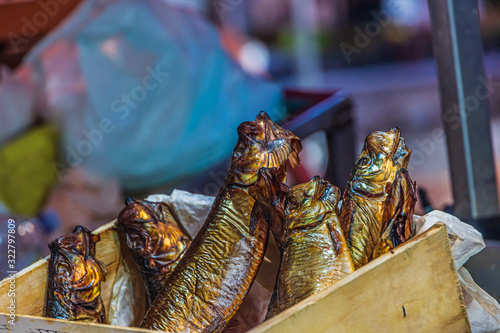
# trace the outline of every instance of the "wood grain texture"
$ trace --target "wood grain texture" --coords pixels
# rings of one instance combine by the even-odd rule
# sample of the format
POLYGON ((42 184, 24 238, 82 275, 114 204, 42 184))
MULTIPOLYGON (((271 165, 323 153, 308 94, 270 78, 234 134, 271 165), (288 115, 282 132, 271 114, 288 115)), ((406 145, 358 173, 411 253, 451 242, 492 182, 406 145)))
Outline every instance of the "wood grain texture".
POLYGON ((0 314, 0 332, 19 333, 89 333, 124 333, 129 332, 150 333, 153 331, 144 329, 123 327, 100 324, 77 322, 50 318, 46 318, 27 316, 19 316, 16 321, 14 326, 9 326, 7 322, 11 319, 5 314, 0 314))
POLYGON ((254 333, 295 332, 382 332, 470 332, 470 327, 456 270, 451 253, 445 226, 440 224, 404 244, 393 251, 366 265, 328 289, 301 302, 250 331, 254 333))

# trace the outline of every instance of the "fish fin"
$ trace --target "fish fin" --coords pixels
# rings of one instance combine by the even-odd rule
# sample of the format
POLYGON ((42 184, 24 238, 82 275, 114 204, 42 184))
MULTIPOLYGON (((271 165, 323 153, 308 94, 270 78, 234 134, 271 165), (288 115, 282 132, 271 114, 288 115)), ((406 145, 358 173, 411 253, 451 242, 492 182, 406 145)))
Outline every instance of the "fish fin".
POLYGON ((387 253, 395 247, 391 239, 391 236, 394 224, 395 219, 391 219, 391 220, 387 225, 382 234, 379 238, 373 250, 371 260, 373 260, 377 258, 386 253, 387 253))
POLYGON ((256 232, 259 221, 260 221, 264 218, 265 219, 261 204, 255 203, 252 209, 250 216, 250 222, 249 235, 254 236, 256 232))
POLYGON ((348 189, 346 188, 345 192, 344 190, 342 205, 340 211, 339 218, 342 230, 346 239, 348 239, 350 226, 354 215, 354 203, 353 201, 349 199, 348 189))
POLYGON ((385 192, 386 194, 390 194, 392 188, 392 184, 394 183, 391 182, 387 182, 385 186, 385 192))
MULTIPOLYGON (((285 183, 287 179, 287 167, 286 163, 284 164, 278 168, 271 168, 272 170, 276 169, 272 174, 277 182, 285 184, 285 183)), ((288 191, 288 186, 287 189, 288 191)))
MULTIPOLYGON (((346 244, 346 240, 344 235, 330 223, 328 222, 326 223, 332 242, 332 243, 337 254, 338 255, 340 255, 343 251, 343 244, 346 244)), ((332 213, 328 213, 324 216, 326 220, 330 219, 330 214, 332 213)))
POLYGON ((394 165, 398 166, 405 169, 409 167, 408 166, 411 154, 411 150, 406 146, 404 138, 400 137, 398 143, 396 152, 393 155, 393 161, 394 165))
MULTIPOLYGON (((282 177, 282 171, 276 168, 262 168, 259 170, 257 180, 249 190, 249 193, 256 202, 254 206, 260 206, 268 224, 278 245, 282 247, 284 243, 284 221, 285 217, 284 208, 284 202, 285 194, 288 188, 285 184, 280 181, 280 177, 282 177)), ((255 230, 256 226, 252 224, 258 222, 254 219, 251 223, 251 229, 255 230)), ((258 214, 257 210, 254 214, 258 214)))
POLYGON ((294 136, 291 140, 291 152, 288 160, 292 168, 294 168, 300 165, 300 161, 299 154, 302 149, 302 145, 300 139, 294 136))
POLYGON ((325 215, 326 225, 332 241, 333 247, 336 253, 338 267, 342 267, 350 272, 355 272, 355 267, 354 262, 345 236, 339 222, 336 214, 332 212, 325 215))
POLYGON ((417 199, 416 192, 416 183, 412 182, 409 176, 408 171, 404 169, 399 169, 393 182, 385 203, 384 217, 384 221, 389 221, 393 224, 390 238, 395 247, 412 237, 413 223, 413 213, 417 199))
POLYGON ((133 203, 134 201, 135 203, 135 199, 133 197, 129 196, 127 196, 125 200, 125 205, 128 205, 133 203))

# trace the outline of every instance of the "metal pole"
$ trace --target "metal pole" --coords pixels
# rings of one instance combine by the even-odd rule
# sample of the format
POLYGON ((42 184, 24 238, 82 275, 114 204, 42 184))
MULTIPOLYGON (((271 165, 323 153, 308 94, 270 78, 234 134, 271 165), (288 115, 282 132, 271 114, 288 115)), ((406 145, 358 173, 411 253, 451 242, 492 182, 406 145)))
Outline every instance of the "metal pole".
POLYGON ((322 61, 319 46, 316 40, 317 29, 316 22, 316 15, 317 5, 315 0, 290 0, 292 15, 292 23, 295 37, 294 48, 296 68, 299 84, 302 86, 316 87, 321 85, 321 67, 322 61))
POLYGON ((428 0, 430 9, 433 38, 433 47, 438 69, 443 125, 446 133, 450 171, 453 190, 455 214, 462 219, 480 219, 499 215, 499 211, 495 172, 490 130, 489 93, 484 72, 482 44, 478 13, 477 0, 428 0))

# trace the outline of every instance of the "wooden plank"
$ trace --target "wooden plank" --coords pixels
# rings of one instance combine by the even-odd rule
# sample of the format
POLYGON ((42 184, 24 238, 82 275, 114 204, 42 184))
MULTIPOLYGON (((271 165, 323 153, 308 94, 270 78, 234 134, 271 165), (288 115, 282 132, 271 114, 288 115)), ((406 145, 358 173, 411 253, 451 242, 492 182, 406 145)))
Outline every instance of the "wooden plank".
POLYGON ((445 226, 441 224, 434 227, 425 233, 409 241, 398 248, 363 267, 340 281, 330 288, 303 301, 250 331, 254 333, 295 332, 379 332, 383 331, 394 332, 470 332, 470 328, 459 281, 450 248, 445 226))
MULTIPOLYGON (((393 251, 368 264, 323 292, 307 299, 254 329, 252 333, 271 332, 350 332, 390 331, 399 332, 471 332, 458 278, 451 253, 445 225, 437 225, 425 233, 409 241, 393 251)), ((43 306, 47 265, 46 258, 16 274, 16 301, 17 309, 16 326, 10 326, 11 332, 88 332, 91 325, 93 333, 108 332, 149 332, 147 330, 95 324, 79 323, 40 317, 43 306)), ((103 295, 106 305, 110 302, 112 285, 117 270, 121 243, 116 234, 111 228, 114 221, 94 231, 101 234, 102 241, 98 243, 98 259, 104 261, 108 269, 108 279, 103 286, 103 295)), ((0 282, 0 304, 7 305, 9 301, 8 294, 8 279, 0 282)), ((8 315, 0 313, 0 330, 7 329, 8 315)), ((131 256, 123 246, 124 257, 131 256)))
POLYGON ((86 333, 90 332, 95 333, 124 333, 129 332, 150 333, 154 331, 144 329, 124 327, 90 323, 72 322, 58 319, 26 316, 17 316, 14 327, 7 322, 11 319, 5 314, 0 314, 0 332, 7 331, 10 333, 72 333, 86 333))

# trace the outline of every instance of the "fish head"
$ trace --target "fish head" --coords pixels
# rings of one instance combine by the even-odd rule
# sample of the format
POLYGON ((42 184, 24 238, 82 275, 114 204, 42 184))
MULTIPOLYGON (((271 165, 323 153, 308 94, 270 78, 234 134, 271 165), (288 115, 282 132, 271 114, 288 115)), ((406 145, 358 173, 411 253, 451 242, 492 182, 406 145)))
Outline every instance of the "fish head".
POLYGON ((335 186, 318 176, 314 176, 310 182, 297 185, 293 187, 287 192, 285 200, 285 215, 286 217, 285 228, 289 230, 304 230, 314 228, 322 223, 327 213, 335 213, 338 202, 341 196, 340 190, 335 186))
POLYGON ((126 201, 126 207, 119 213, 116 224, 117 228, 124 234, 128 245, 137 260, 139 260, 149 269, 160 270, 177 259, 182 252, 187 248, 189 240, 184 234, 174 220, 166 204, 162 202, 152 202, 145 200, 137 200, 129 197, 126 201))
POLYGON ((298 155, 302 148, 300 140, 290 131, 282 128, 273 122, 265 112, 261 111, 255 120, 242 123, 238 128, 238 141, 233 152, 231 160, 230 169, 226 181, 230 184, 235 185, 248 186, 254 184, 258 177, 258 171, 262 168, 271 168, 284 169, 288 160, 293 168, 299 164, 299 159, 298 155))
POLYGON ((351 174, 351 181, 354 191, 364 194, 367 196, 381 194, 383 193, 387 182, 392 182, 397 171, 402 168, 407 169, 411 153, 411 150, 406 146, 404 138, 401 137, 399 128, 395 127, 388 132, 376 131, 369 134, 365 140, 363 149, 356 162, 351 174))
POLYGON ((91 302, 100 295, 100 282, 105 280, 105 265, 95 259, 95 245, 101 238, 97 235, 92 235, 89 230, 82 226, 77 226, 73 233, 62 236, 50 243, 49 246, 51 253, 50 265, 53 272, 53 281, 57 287, 55 292, 66 298, 70 298, 73 303, 78 304, 91 302))

